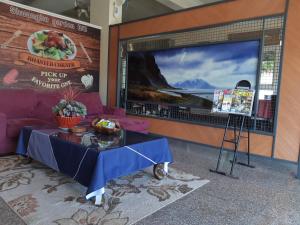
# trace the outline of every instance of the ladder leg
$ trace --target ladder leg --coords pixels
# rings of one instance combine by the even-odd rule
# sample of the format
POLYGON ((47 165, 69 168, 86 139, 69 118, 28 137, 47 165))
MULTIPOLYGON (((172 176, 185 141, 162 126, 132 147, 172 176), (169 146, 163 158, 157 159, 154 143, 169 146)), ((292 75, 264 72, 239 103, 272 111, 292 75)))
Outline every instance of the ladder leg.
POLYGON ((227 122, 224 133, 222 142, 220 150, 217 164, 216 171, 220 170, 219 169, 221 159, 223 151, 224 145, 224 139, 225 141, 227 131, 229 126, 230 120, 230 116, 229 114, 227 121, 227 122))
POLYGON ((247 132, 247 140, 248 138, 247 147, 247 163, 239 162, 237 162, 237 164, 251 168, 255 168, 255 166, 251 165, 250 162, 250 156, 251 158, 250 153, 250 130, 248 127, 247 132))
POLYGON ((217 172, 219 169, 220 163, 222 155, 223 150, 223 146, 224 142, 223 141, 220 149, 217 163, 216 170, 217 172))
POLYGON ((247 157, 248 163, 249 166, 250 164, 250 133, 249 128, 248 126, 247 133, 247 137, 248 141, 247 146, 247 151, 248 149, 247 155, 248 159, 247 157))
POLYGON ((229 114, 228 117, 224 133, 222 142, 219 153, 216 169, 215 170, 211 169, 210 168, 210 172, 219 173, 217 174, 225 175, 226 177, 226 173, 221 171, 219 171, 220 164, 222 156, 222 154, 224 146, 224 142, 226 138, 227 131, 229 126, 230 120, 231 119, 229 114))
POLYGON ((240 141, 240 138, 243 127, 245 117, 243 116, 242 115, 242 120, 239 128, 239 132, 237 138, 235 147, 234 154, 231 167, 230 171, 230 175, 231 177, 233 173, 233 169, 236 162, 237 153, 240 141))
POLYGON ((237 128, 237 122, 238 122, 236 118, 235 119, 234 124, 235 122, 234 127, 234 153, 236 151, 237 147, 237 140, 236 142, 237 138, 237 131, 236 126, 237 128))

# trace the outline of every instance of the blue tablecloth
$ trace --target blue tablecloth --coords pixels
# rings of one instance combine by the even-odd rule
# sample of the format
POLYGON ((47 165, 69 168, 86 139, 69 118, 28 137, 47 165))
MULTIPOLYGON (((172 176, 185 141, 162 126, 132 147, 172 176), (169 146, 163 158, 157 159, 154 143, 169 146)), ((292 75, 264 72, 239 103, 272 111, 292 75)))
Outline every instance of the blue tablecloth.
MULTIPOLYGON (((107 150, 101 151, 95 146, 86 146, 63 140, 55 136, 50 135, 58 131, 52 130, 37 130, 29 127, 25 127, 21 131, 19 138, 17 149, 17 153, 25 156, 29 156, 36 160, 41 162, 62 173, 70 176, 81 184, 87 187, 87 199, 99 195, 99 191, 104 188, 107 182, 118 177, 125 176, 153 165, 161 163, 172 163, 172 155, 166 138, 158 138, 143 142, 134 143, 134 141, 130 141, 132 144, 107 150)), ((137 135, 145 135, 136 133, 137 135)))

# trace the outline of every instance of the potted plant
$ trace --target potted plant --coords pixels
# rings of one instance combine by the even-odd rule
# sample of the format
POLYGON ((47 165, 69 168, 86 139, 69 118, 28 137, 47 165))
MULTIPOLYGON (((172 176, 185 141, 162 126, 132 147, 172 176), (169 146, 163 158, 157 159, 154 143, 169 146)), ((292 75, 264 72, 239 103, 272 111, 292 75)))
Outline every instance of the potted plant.
POLYGON ((75 98, 79 95, 80 91, 76 90, 71 87, 69 87, 69 88, 63 91, 63 97, 59 102, 57 105, 52 108, 54 114, 59 127, 62 128, 68 129, 72 128, 81 122, 81 121, 85 116, 87 114, 87 110, 85 105, 77 101, 75 101, 75 98))

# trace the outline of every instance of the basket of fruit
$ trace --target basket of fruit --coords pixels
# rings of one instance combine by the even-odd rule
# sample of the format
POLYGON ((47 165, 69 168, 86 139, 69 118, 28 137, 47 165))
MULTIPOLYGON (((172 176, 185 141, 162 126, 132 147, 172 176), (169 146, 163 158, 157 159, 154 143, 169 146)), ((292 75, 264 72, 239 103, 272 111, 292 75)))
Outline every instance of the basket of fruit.
POLYGON ((93 120, 91 125, 95 130, 97 132, 104 134, 113 134, 118 133, 121 129, 121 127, 118 121, 117 120, 105 119, 97 118, 93 120))

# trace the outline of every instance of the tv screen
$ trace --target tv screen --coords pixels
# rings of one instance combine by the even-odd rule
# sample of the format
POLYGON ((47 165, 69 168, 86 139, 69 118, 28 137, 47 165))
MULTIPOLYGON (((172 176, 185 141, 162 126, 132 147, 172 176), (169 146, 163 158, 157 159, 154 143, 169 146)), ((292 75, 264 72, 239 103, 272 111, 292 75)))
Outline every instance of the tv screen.
POLYGON ((213 101, 214 89, 233 89, 240 80, 248 80, 251 84, 251 88, 255 89, 260 45, 259 39, 252 41, 230 42, 189 47, 150 51, 128 52, 128 57, 127 100, 152 103, 194 107, 211 110, 213 101))

